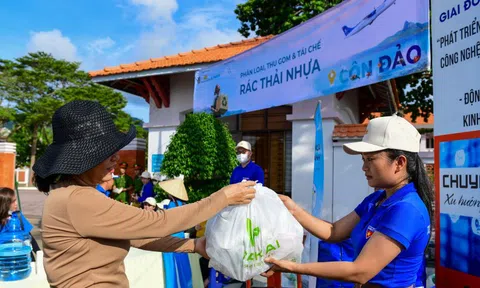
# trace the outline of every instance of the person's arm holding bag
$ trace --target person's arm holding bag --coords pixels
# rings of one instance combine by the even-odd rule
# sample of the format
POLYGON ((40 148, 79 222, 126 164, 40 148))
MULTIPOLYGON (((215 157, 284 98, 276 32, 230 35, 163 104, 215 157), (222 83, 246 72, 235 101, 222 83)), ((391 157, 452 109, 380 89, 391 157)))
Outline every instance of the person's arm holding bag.
POLYGON ((94 188, 86 187, 79 188, 71 194, 67 209, 70 219, 78 232, 82 237, 116 239, 121 240, 125 239, 136 240, 150 238, 161 238, 189 228, 209 219, 229 205, 248 204, 255 197, 254 181, 249 181, 227 186, 214 193, 210 196, 197 202, 168 210, 164 210, 154 213, 123 204, 105 197, 94 188))

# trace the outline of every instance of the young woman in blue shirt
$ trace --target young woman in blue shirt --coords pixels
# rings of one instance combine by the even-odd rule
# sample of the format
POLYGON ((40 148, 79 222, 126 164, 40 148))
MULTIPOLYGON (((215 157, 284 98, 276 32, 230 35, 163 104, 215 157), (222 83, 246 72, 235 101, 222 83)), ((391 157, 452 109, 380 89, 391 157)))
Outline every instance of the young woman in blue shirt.
POLYGON ((400 288, 415 287, 418 272, 424 260, 426 248, 430 238, 433 195, 430 182, 421 159, 418 155, 421 137, 416 128, 403 118, 395 115, 373 119, 369 122, 363 141, 344 145, 344 151, 351 155, 360 154, 363 161, 362 169, 370 187, 382 187, 384 188, 369 195, 349 214, 334 223, 330 223, 316 218, 301 208, 292 200, 285 196, 279 196, 287 208, 306 230, 322 240, 329 242, 339 242, 351 237, 356 257, 353 262, 340 261, 336 262, 308 263, 301 264, 288 261, 268 258, 264 261, 273 265, 272 269, 264 275, 268 276, 276 271, 310 275, 317 277, 356 283, 356 287, 385 287, 400 288))
POLYGON ((30 235, 31 239, 32 253, 32 261, 36 261, 36 252, 40 250, 39 246, 35 239, 31 233, 34 227, 25 217, 22 212, 18 210, 18 205, 16 196, 14 190, 10 188, 6 187, 0 187, 0 233, 6 232, 6 226, 8 222, 13 214, 17 214, 20 224, 21 229, 26 233, 30 235))

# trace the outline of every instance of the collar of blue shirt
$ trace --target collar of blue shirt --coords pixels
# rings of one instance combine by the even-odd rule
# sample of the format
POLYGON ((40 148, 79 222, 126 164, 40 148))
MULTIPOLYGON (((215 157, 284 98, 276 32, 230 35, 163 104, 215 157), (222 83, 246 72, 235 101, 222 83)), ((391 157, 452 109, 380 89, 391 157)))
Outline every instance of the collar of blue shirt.
MULTIPOLYGON (((382 203, 381 206, 389 206, 393 204, 404 197, 406 195, 412 192, 417 192, 413 183, 409 183, 398 190, 391 196, 382 203)), ((384 198, 386 194, 385 190, 384 192, 383 190, 382 195, 379 200, 384 198)))

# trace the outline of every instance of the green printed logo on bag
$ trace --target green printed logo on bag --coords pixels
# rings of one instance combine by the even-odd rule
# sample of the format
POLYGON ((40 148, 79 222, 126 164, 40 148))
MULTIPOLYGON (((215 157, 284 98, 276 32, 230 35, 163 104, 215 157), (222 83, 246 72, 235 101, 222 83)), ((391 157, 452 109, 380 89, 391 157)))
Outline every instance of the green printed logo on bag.
POLYGON ((255 245, 255 237, 259 236, 260 232, 260 228, 258 227, 253 228, 251 219, 247 218, 247 223, 246 221, 247 227, 247 232, 249 236, 251 246, 254 247, 255 245))
POLYGON ((280 244, 278 240, 275 241, 275 244, 268 244, 265 249, 265 251, 255 251, 256 249, 257 250, 255 246, 255 240, 260 234, 260 227, 252 227, 254 226, 250 218, 247 218, 246 225, 246 231, 248 235, 250 244, 254 251, 253 252, 247 252, 245 249, 243 260, 250 261, 255 261, 260 259, 271 252, 279 248, 280 248, 280 244))

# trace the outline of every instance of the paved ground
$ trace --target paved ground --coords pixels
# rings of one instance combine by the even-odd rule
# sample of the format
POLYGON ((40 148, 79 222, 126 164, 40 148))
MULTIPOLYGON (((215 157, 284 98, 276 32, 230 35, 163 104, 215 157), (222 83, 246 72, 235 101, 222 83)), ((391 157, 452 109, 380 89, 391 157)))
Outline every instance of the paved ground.
POLYGON ((41 234, 40 228, 43 206, 45 200, 47 196, 44 194, 34 189, 19 188, 19 195, 22 211, 25 216, 31 223, 34 227, 32 232, 32 236, 36 239, 40 247, 42 247, 41 234))

